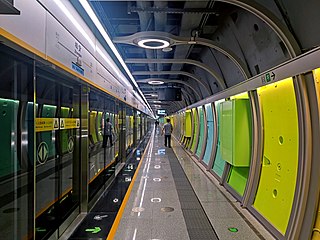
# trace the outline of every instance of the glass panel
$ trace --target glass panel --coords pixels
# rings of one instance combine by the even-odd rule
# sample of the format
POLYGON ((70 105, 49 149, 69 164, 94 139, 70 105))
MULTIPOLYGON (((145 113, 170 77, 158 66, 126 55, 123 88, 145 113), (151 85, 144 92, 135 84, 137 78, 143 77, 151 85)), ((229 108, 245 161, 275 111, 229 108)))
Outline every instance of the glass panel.
POLYGON ((34 200, 34 146, 33 142, 34 138, 34 98, 33 79, 34 74, 33 67, 33 61, 0 44, 0 80, 1 84, 0 91, 0 152, 1 152, 0 165, 0 239, 33 239, 34 200))
POLYGON ((73 181, 74 175, 79 173, 75 163, 77 161, 75 149, 76 142, 79 138, 80 129, 79 108, 79 85, 54 72, 49 72, 39 67, 36 70, 37 74, 36 79, 36 101, 37 105, 36 118, 36 220, 36 239, 44 239, 51 235, 76 208, 79 204, 79 193, 73 189, 78 189, 78 183, 73 181))
POLYGON ((137 111, 137 124, 136 122, 137 130, 137 142, 138 144, 141 138, 141 133, 140 129, 141 121, 141 115, 139 111, 137 111))
POLYGON ((105 93, 93 89, 90 91, 89 102, 89 173, 89 201, 91 201, 99 192, 104 190, 104 187, 107 180, 114 176, 114 166, 116 159, 116 150, 118 147, 118 136, 114 114, 116 107, 115 100, 105 93), (106 126, 111 123, 112 126, 109 132, 110 127, 106 126))
POLYGON ((223 177, 222 176, 226 162, 222 159, 221 152, 221 148, 220 144, 221 140, 221 135, 219 130, 220 128, 221 114, 220 107, 220 103, 224 101, 225 100, 222 100, 215 102, 215 106, 217 113, 217 126, 218 140, 216 154, 214 164, 212 169, 219 177, 223 177))
POLYGON ((207 136, 205 153, 202 161, 208 165, 209 163, 213 147, 214 126, 212 109, 211 104, 207 104, 205 105, 207 120, 207 136))
POLYGON ((227 180, 227 183, 241 196, 243 195, 246 185, 250 167, 252 138, 252 132, 251 107, 248 94, 240 94, 231 98, 230 100, 220 103, 221 118, 220 129, 220 147, 222 158, 230 164, 231 166, 227 180))

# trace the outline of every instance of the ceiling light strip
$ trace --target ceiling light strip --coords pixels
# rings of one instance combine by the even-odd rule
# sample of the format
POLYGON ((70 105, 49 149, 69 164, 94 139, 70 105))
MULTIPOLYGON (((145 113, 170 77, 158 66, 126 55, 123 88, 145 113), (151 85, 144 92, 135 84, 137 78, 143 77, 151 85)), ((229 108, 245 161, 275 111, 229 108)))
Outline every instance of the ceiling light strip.
POLYGON ((96 15, 90 5, 87 1, 88 0, 79 0, 80 3, 101 34, 113 52, 124 69, 130 78, 133 83, 136 87, 148 106, 151 111, 152 112, 151 108, 140 89, 132 75, 115 46, 96 15))

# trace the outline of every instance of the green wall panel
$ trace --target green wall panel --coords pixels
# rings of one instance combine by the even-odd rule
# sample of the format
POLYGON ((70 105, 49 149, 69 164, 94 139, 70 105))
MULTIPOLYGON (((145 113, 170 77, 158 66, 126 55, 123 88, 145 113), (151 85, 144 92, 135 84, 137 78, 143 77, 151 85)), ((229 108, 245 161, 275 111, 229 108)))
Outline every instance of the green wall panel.
POLYGON ((18 163, 17 158, 17 153, 16 149, 12 146, 12 142, 16 142, 17 125, 17 121, 19 101, 12 100, 8 99, 4 99, 0 98, 0 112, 1 110, 0 119, 0 144, 1 158, 0 173, 0 177, 6 176, 20 169, 20 166, 16 165, 18 163), (15 132, 15 135, 11 134, 15 132))
POLYGON ((298 164, 298 120, 295 93, 292 79, 287 79, 282 81, 263 87, 258 90, 263 115, 264 131, 264 149, 262 166, 258 188, 253 206, 263 216, 276 228, 284 235, 289 221, 293 202, 296 183, 298 164))
MULTIPOLYGON (((38 142, 39 145, 41 142, 45 142, 47 144, 49 153, 48 154, 48 158, 50 158, 55 157, 56 153, 55 142, 55 131, 48 131, 44 132, 40 132, 40 137, 41 141, 38 142)), ((52 105, 43 105, 41 116, 43 118, 55 118, 56 114, 56 111, 57 107, 52 105)), ((38 150, 38 145, 37 148, 38 150)))
POLYGON ((217 113, 217 118, 218 136, 217 149, 215 158, 212 170, 221 178, 225 167, 225 163, 226 163, 222 158, 221 152, 221 148, 220 144, 221 140, 220 127, 221 116, 221 112, 220 107, 221 109, 221 103, 216 102, 215 104, 217 113))
POLYGON ((252 133, 251 126, 252 123, 251 118, 251 112, 249 99, 232 99, 232 100, 221 103, 221 121, 220 125, 221 139, 221 154, 223 159, 232 165, 229 172, 229 176, 227 182, 239 195, 243 195, 248 176, 251 157, 251 137, 252 133))
POLYGON ((232 166, 230 170, 228 179, 227 180, 228 184, 240 195, 242 196, 244 192, 246 185, 249 173, 249 168, 247 167, 236 167, 232 166))
POLYGON ((221 139, 221 150, 222 158, 229 163, 234 166, 239 167, 250 167, 251 149, 251 137, 252 133, 251 120, 251 112, 249 99, 234 99, 232 100, 221 103, 221 121, 220 125, 221 139))
POLYGON ((214 132, 214 126, 212 109, 211 104, 206 104, 205 106, 206 112, 206 116, 207 120, 206 125, 207 123, 207 135, 205 152, 203 157, 202 161, 208 165, 209 164, 213 148, 214 132))
POLYGON ((199 135, 199 140, 197 148, 196 155, 197 157, 201 157, 200 156, 202 149, 204 134, 204 125, 205 127, 204 119, 204 115, 202 107, 198 107, 199 121, 200 126, 199 135))
POLYGON ((194 124, 193 139, 191 147, 191 152, 193 152, 194 153, 196 149, 197 136, 198 132, 198 120, 197 109, 195 108, 193 108, 192 111, 193 116, 194 124))
POLYGON ((233 112, 232 105, 233 107, 232 101, 228 101, 221 103, 221 120, 219 132, 220 132, 220 147, 222 158, 226 161, 230 163, 232 163, 233 157, 233 138, 232 140, 233 132, 233 112))

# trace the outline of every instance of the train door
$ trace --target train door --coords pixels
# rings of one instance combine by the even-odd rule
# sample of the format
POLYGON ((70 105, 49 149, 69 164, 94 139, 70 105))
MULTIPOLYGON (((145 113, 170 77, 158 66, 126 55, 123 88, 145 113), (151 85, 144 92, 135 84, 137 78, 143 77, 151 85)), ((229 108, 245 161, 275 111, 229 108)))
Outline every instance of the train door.
POLYGON ((89 174, 89 206, 95 203, 96 200, 107 184, 114 176, 114 167, 116 158, 115 153, 117 138, 114 119, 115 103, 114 99, 106 94, 95 89, 90 89, 89 106, 89 114, 88 112, 89 120, 89 160, 88 164, 89 174), (106 129, 107 119, 112 126, 111 134, 111 138, 106 138, 107 133, 105 127, 106 129))
POLYGON ((42 239, 54 233, 58 236, 63 232, 66 227, 62 225, 67 219, 71 221, 70 216, 79 206, 79 194, 78 190, 79 182, 75 181, 78 179, 78 159, 75 146, 80 144, 78 142, 80 131, 80 112, 79 95, 80 85, 62 76, 38 67, 36 73, 36 102, 37 106, 36 111, 35 127, 36 137, 36 157, 35 161, 36 167, 36 239, 42 239))

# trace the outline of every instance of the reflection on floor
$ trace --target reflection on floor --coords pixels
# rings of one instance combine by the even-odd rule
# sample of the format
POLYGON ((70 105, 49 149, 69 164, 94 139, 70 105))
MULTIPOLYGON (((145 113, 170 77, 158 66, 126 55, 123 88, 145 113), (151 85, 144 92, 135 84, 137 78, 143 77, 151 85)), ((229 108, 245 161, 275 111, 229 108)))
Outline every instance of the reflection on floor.
POLYGON ((131 182, 140 162, 141 156, 145 150, 148 139, 147 137, 144 142, 140 145, 128 160, 124 167, 117 176, 115 180, 110 187, 108 191, 103 194, 92 210, 84 219, 81 223, 73 233, 69 239, 102 239, 106 239, 123 201, 131 182))
POLYGON ((267 231, 244 210, 239 207, 232 196, 222 189, 213 183, 214 179, 210 179, 199 167, 180 146, 176 141, 172 142, 173 150, 164 147, 164 140, 157 130, 154 140, 152 152, 148 153, 139 172, 129 200, 118 228, 117 233, 114 239, 186 239, 218 239, 222 240, 237 239, 245 240, 264 239, 274 239, 267 231), (242 218, 247 216, 250 220, 242 218))
POLYGON ((145 150, 142 158, 143 149, 139 150, 127 164, 108 192, 104 194, 94 208, 69 239, 107 239, 131 239, 135 240, 146 239, 186 240, 207 239, 218 239, 222 240, 237 239, 243 240, 274 239, 271 235, 244 210, 238 204, 224 189, 214 183, 214 179, 207 176, 176 141, 172 141, 172 149, 164 148, 164 140, 157 129, 151 136, 149 148, 145 150), (128 185, 131 192, 128 202, 122 198, 127 194, 128 185), (116 220, 113 224, 114 219, 122 216, 120 222, 116 220), (138 171, 134 174, 139 162, 140 166, 138 171))

